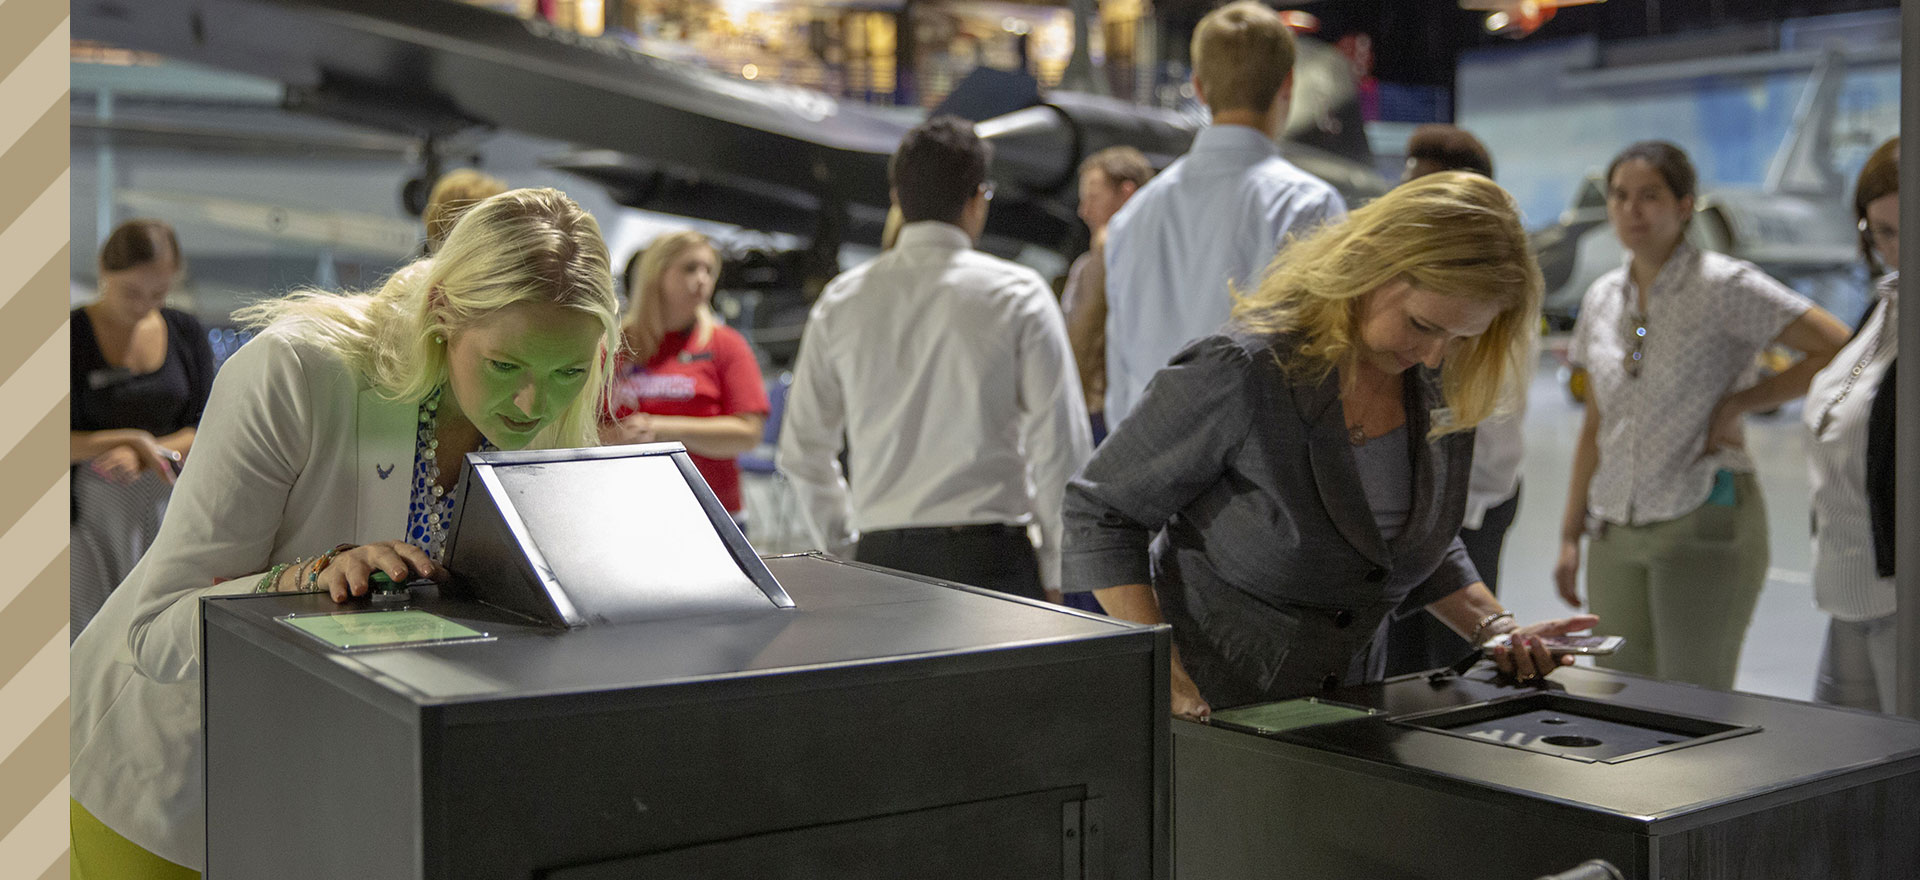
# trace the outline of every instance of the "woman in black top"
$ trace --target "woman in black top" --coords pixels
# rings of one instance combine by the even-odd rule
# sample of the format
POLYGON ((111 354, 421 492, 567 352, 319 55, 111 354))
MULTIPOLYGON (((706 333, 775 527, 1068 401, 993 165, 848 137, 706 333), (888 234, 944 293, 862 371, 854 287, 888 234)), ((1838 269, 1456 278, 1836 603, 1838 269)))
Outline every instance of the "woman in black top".
POLYGON ((161 306, 182 265, 177 240, 170 226, 157 220, 133 220, 121 225, 107 239, 100 256, 99 299, 71 312, 71 347, 72 579, 70 640, 78 634, 151 543, 162 518, 176 471, 189 452, 213 382, 213 355, 202 326, 189 314, 161 306))

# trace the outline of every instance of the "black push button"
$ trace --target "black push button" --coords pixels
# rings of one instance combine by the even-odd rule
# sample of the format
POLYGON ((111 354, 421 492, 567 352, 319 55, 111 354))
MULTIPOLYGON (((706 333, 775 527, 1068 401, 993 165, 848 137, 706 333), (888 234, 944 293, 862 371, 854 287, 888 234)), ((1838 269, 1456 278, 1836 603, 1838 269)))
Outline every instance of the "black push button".
POLYGON ((1338 674, 1332 673, 1328 673, 1324 678, 1322 682, 1323 689, 1328 690, 1336 689, 1341 684, 1341 678, 1338 674))
POLYGON ((1333 616, 1333 622, 1336 627, 1342 629, 1350 627, 1353 622, 1354 616, 1350 610, 1342 609, 1336 612, 1333 616))
POLYGON ((1383 567, 1376 567, 1368 571, 1365 576, 1365 580, 1370 583, 1383 583, 1386 579, 1388 575, 1387 569, 1383 567))

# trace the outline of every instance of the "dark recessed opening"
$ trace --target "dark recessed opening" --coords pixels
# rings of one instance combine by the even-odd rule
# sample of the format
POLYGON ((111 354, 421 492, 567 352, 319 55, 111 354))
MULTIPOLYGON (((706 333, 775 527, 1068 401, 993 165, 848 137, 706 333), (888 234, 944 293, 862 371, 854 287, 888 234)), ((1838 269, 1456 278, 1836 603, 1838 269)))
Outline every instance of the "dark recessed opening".
POLYGON ((1544 736, 1541 741, 1556 746, 1574 748, 1588 748, 1603 745, 1603 741, 1590 737, 1572 735, 1544 736))

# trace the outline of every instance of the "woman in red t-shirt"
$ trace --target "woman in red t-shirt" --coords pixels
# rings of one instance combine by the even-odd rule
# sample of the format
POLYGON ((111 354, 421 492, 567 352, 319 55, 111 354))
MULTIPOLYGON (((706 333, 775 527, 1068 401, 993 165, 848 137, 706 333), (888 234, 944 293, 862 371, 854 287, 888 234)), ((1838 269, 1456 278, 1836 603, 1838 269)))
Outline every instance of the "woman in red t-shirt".
POLYGON ((719 271, 719 255, 709 239, 695 231, 678 231, 662 235, 628 262, 624 278, 630 299, 622 325, 623 343, 611 384, 610 407, 601 429, 602 442, 609 445, 667 441, 684 443, 703 478, 738 522, 744 519, 736 457, 758 445, 770 406, 754 352, 738 332, 718 322, 709 306, 719 271))

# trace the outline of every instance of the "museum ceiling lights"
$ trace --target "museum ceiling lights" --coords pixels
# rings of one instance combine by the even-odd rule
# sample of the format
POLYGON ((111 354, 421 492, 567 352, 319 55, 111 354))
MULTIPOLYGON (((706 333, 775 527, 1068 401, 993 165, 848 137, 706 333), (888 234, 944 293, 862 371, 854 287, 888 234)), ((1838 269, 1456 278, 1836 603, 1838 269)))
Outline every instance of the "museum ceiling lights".
POLYGON ((1554 16, 1559 8, 1601 2, 1606 0, 1458 0, 1462 9, 1488 12, 1484 25, 1489 33, 1517 39, 1531 34, 1554 16))

